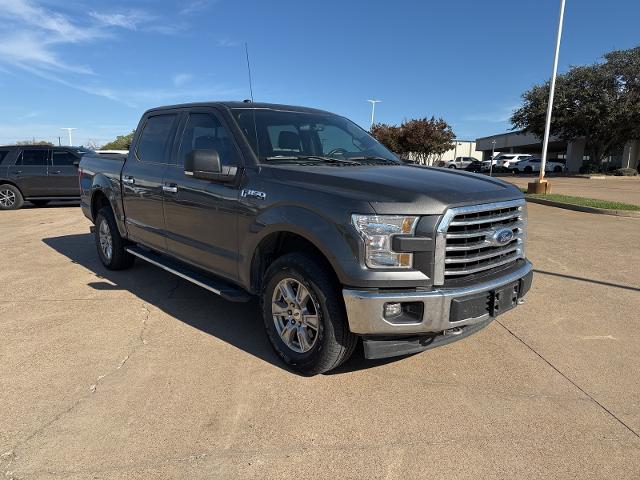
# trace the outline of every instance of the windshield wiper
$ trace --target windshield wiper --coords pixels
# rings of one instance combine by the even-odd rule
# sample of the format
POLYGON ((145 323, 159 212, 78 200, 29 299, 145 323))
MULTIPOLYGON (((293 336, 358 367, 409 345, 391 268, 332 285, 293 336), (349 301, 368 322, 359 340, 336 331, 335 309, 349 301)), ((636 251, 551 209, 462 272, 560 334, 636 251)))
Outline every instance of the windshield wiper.
POLYGON ((342 163, 349 164, 358 165, 358 162, 353 161, 345 159, 338 159, 330 157, 319 156, 313 155, 301 155, 297 156, 273 156, 264 158, 267 161, 308 161, 308 160, 321 162, 332 163, 342 163))
POLYGON ((398 161, 395 161, 387 158, 376 156, 356 156, 354 157, 349 157, 349 160, 352 160, 360 162, 363 161, 371 163, 375 163, 391 165, 398 165, 402 164, 398 161))

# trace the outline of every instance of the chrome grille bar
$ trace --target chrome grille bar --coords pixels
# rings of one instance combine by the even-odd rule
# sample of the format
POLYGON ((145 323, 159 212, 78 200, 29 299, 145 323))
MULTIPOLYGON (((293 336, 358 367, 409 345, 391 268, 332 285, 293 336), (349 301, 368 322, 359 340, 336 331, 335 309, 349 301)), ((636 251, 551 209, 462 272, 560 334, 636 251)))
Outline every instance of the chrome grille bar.
POLYGON ((502 266, 524 257, 524 242, 526 235, 527 216, 524 198, 510 201, 450 208, 444 215, 437 227, 436 236, 434 276, 434 285, 443 285, 446 277, 459 277, 476 273, 502 266), (494 236, 501 229, 512 229, 515 238, 506 245, 498 244, 494 236))
POLYGON ((507 220, 512 219, 517 219, 521 214, 520 210, 516 210, 505 214, 490 216, 477 217, 469 219, 455 220, 450 223, 450 226, 461 226, 474 225, 488 223, 493 223, 507 220))

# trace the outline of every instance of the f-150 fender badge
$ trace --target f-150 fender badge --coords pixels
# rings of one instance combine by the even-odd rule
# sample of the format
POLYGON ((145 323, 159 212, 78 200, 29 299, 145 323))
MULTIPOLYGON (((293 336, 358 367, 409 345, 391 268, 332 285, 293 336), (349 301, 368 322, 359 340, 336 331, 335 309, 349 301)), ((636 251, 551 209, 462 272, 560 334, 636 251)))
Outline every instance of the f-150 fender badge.
POLYGON ((264 200, 266 199, 266 193, 264 192, 253 190, 247 189, 243 189, 241 192, 241 197, 249 198, 248 197, 264 200))

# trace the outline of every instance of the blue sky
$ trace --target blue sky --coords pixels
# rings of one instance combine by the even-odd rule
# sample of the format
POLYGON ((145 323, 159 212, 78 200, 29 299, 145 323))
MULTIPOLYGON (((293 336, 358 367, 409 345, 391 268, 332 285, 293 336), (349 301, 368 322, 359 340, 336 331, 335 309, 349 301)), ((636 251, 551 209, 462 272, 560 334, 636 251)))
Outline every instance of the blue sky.
MULTIPOLYGON (((33 137, 53 140, 65 136, 60 127, 76 127, 73 143, 104 142, 135 127, 141 113, 149 107, 183 102, 228 99, 239 100, 249 97, 243 42, 249 43, 256 100, 319 107, 347 116, 366 128, 369 124, 370 109, 369 98, 380 98, 375 120, 394 124, 408 118, 437 115, 450 122, 459 138, 467 139, 508 130, 507 120, 524 90, 550 76, 559 0, 337 1, 182 0, 174 1, 141 0, 100 2, 79 0, 0 0, 0 144, 33 137)), ((634 47, 640 43, 640 3, 636 0, 568 0, 559 69, 566 70, 569 65, 592 63, 608 50, 634 47)))

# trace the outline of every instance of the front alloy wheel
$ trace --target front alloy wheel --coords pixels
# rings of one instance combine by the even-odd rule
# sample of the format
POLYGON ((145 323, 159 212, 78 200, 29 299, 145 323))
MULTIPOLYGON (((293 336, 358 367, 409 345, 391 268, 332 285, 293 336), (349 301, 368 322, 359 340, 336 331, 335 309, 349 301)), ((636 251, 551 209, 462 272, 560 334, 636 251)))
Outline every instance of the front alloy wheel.
POLYGON ((275 328, 283 343, 295 353, 307 353, 315 346, 319 332, 319 305, 304 285, 292 278, 285 278, 279 282, 274 290, 271 307, 275 328))

